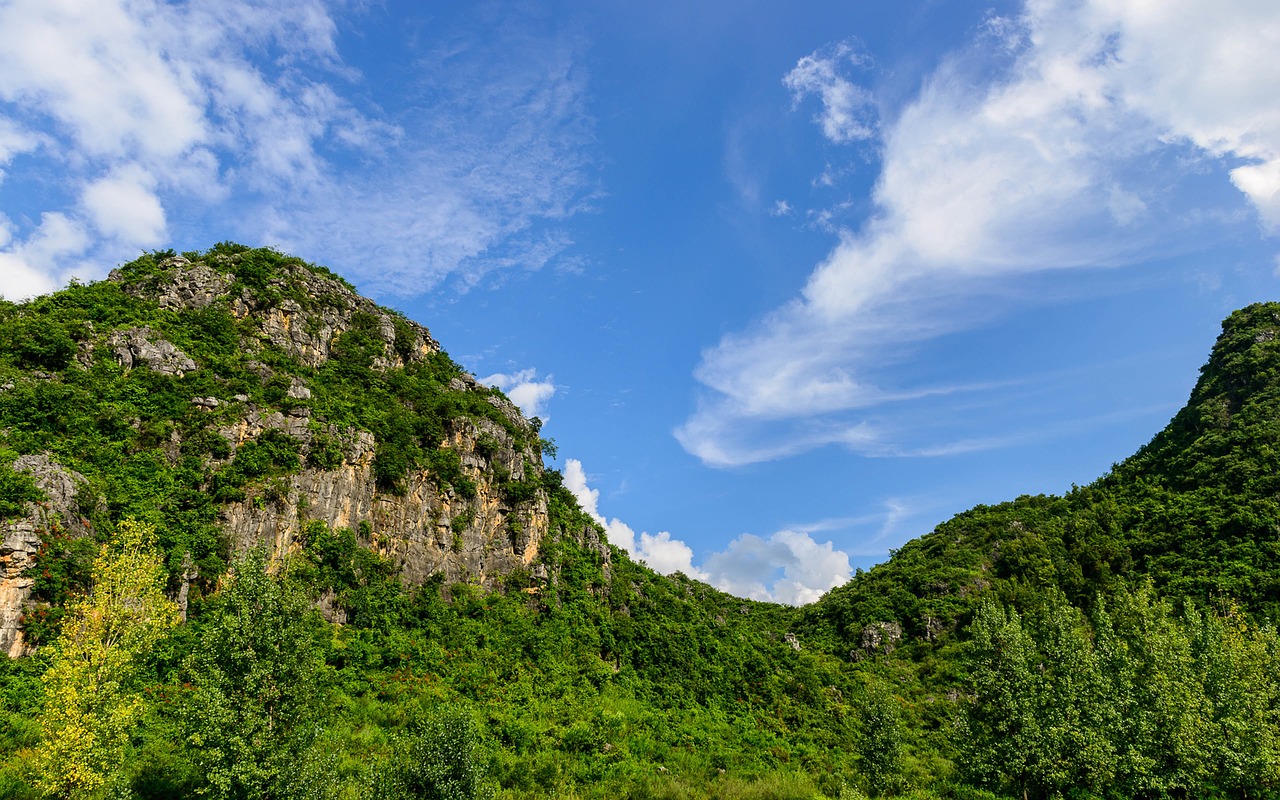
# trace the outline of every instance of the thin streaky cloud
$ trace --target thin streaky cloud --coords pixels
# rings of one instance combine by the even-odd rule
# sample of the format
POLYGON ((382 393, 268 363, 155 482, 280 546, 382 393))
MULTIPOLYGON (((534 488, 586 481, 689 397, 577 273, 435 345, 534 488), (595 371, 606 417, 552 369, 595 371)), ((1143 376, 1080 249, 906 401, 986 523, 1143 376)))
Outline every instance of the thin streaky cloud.
POLYGON ((463 290, 490 273, 536 270, 553 263, 573 244, 562 224, 589 207, 594 196, 593 123, 586 110, 587 80, 574 36, 504 18, 493 22, 496 28, 433 31, 455 46, 444 55, 419 56, 414 85, 401 88, 424 101, 389 114, 369 101, 365 78, 339 51, 337 13, 359 15, 362 11, 311 0, 291 4, 264 0, 165 2, 109 0, 89 7, 66 0, 16 0, 0 8, 0 166, 8 175, 55 176, 59 190, 44 207, 6 208, 11 233, 0 249, 10 276, 0 289, 10 299, 57 286, 73 275, 96 279, 108 266, 169 241, 232 237, 279 246, 342 270, 378 294, 412 296, 455 277, 463 290), (212 234, 189 223, 202 219, 219 220, 212 234), (54 248, 41 244, 61 233, 64 237, 54 248))
MULTIPOLYGON (((1270 100, 1280 73, 1276 60, 1255 56, 1275 50, 1280 32, 1280 6, 1239 0, 1227 8, 1199 0, 1179 0, 1176 10, 1152 16, 1138 0, 1116 3, 1028 2, 1021 15, 986 28, 1000 33, 945 61, 883 130, 880 171, 873 194, 875 213, 857 230, 839 230, 839 243, 812 272, 799 295, 744 332, 730 334, 705 352, 693 375, 704 387, 694 412, 675 434, 686 449, 710 465, 729 466, 786 457, 835 442, 867 455, 885 447, 868 416, 895 415, 879 382, 884 353, 978 326, 1015 307, 999 303, 999 286, 1013 286, 1038 274, 1141 262, 1148 245, 1170 239, 1187 217, 1170 197, 1167 170, 1151 170, 1152 163, 1176 165, 1183 154, 1195 157, 1185 176, 1208 167, 1238 188, 1267 232, 1280 222, 1280 121, 1270 100), (984 46, 1000 48, 1000 58, 975 58, 984 46), (1007 63, 991 78, 990 64, 1007 63), (806 428, 832 434, 796 434, 806 428)), ((1008 435, 995 430, 972 441, 998 443, 1008 435)), ((941 452, 961 446, 943 444, 904 452, 941 452)), ((827 121, 818 119, 823 138, 833 138, 827 121)), ((908 426, 908 414, 888 427, 908 426)))

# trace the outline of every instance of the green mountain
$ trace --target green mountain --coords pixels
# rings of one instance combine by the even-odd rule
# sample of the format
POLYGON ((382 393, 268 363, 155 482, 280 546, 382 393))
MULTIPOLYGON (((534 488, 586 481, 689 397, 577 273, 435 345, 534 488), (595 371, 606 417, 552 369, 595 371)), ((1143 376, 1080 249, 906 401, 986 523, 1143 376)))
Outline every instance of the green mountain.
POLYGON ((967 511, 903 546, 891 559, 800 610, 738 599, 681 576, 661 577, 610 545, 541 457, 555 446, 503 396, 458 368, 425 328, 360 296, 336 275, 273 251, 222 243, 206 253, 152 253, 117 269, 109 280, 0 308, 0 640, 0 664, 0 796, 833 798, 863 796, 1271 796, 1280 793, 1280 643, 1271 622, 1280 604, 1278 305, 1256 305, 1230 316, 1186 408, 1149 445, 1089 486, 967 511))

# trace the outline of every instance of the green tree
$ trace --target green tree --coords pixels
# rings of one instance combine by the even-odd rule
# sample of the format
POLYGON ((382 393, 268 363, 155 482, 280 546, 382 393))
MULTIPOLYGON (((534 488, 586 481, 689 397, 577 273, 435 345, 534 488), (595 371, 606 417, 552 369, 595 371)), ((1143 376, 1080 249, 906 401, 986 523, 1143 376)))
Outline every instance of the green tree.
POLYGON ((1011 790, 1025 797, 1030 793, 1043 736, 1036 709, 1038 659, 1036 649, 1017 612, 988 597, 980 607, 971 625, 972 638, 969 653, 974 701, 970 709, 963 762, 971 780, 988 788, 1011 790))
POLYGON ((862 729, 859 744, 860 766, 870 788, 877 794, 886 794, 894 788, 901 772, 903 729, 899 702, 882 682, 875 681, 868 688, 865 700, 859 711, 862 729))
POLYGON ((184 664, 193 688, 185 712, 185 725, 194 760, 205 776, 204 795, 219 798, 272 798, 286 794, 294 772, 315 732, 323 665, 317 640, 318 616, 300 589, 285 577, 268 574, 265 551, 258 547, 234 561, 197 647, 184 664))
POLYGON ((113 541, 103 547, 93 567, 93 588, 88 595, 72 603, 43 682, 47 699, 41 722, 45 734, 34 763, 41 791, 49 797, 84 798, 98 797, 112 784, 123 780, 122 767, 131 729, 145 710, 139 684, 142 660, 178 621, 177 607, 163 595, 165 573, 151 527, 128 518, 119 525, 113 541))
POLYGON ((474 800, 490 797, 492 793, 484 780, 486 756, 481 747, 479 737, 471 720, 460 713, 449 712, 417 724, 405 735, 396 740, 395 753, 383 768, 373 772, 373 795, 386 800, 474 800))
MULTIPOLYGON (((1207 728, 1208 708, 1188 634, 1188 622, 1180 622, 1167 602, 1156 599, 1149 583, 1135 591, 1116 593, 1110 606, 1099 603, 1094 622, 1100 664, 1111 683, 1110 703, 1117 719, 1111 734, 1117 756, 1117 789, 1129 796, 1164 796, 1204 788, 1211 767, 1210 732, 1207 728)), ((1189 621, 1199 616, 1190 608, 1183 619, 1189 621)))
POLYGON ((1249 625, 1237 608, 1229 607, 1223 615, 1198 614, 1187 621, 1199 674, 1203 679, 1207 716, 1205 728, 1213 748, 1208 762, 1216 767, 1213 782, 1225 793, 1246 797, 1275 789, 1280 783, 1280 683, 1276 681, 1277 643, 1274 628, 1259 629, 1249 625))

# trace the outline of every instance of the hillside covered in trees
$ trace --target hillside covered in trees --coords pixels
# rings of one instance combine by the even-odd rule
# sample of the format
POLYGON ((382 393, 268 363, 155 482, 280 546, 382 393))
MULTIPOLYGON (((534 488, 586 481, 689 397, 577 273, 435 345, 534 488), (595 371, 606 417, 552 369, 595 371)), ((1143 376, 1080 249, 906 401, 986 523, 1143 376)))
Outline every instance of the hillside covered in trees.
POLYGON ((555 448, 499 391, 478 385, 422 327, 359 296, 334 274, 275 252, 222 243, 205 253, 149 253, 102 281, 0 308, 0 646, 13 657, 0 660, 0 797, 457 798, 1242 797, 1280 796, 1280 412, 1280 304, 1254 305, 1229 317, 1186 407, 1145 447, 1089 486, 968 510, 904 546, 887 561, 802 609, 741 600, 679 575, 660 576, 613 547, 542 458, 555 448))

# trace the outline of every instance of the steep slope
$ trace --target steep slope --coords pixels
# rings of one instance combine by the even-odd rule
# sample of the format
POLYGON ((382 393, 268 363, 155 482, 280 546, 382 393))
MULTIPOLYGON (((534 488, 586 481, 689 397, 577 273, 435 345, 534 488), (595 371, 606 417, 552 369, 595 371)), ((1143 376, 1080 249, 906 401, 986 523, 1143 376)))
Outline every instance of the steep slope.
POLYGON ((356 531, 365 546, 391 559, 406 582, 420 583, 432 574, 489 587, 514 574, 546 577, 537 559, 549 529, 538 428, 498 391, 480 386, 445 355, 426 329, 361 297, 332 273, 270 251, 222 244, 205 254, 150 254, 113 272, 109 280, 0 309, 0 440, 4 470, 34 475, 47 501, 6 519, 0 561, 0 650, 17 655, 27 647, 15 621, 26 615, 38 643, 46 617, 88 567, 82 546, 78 563, 61 563, 55 538, 77 539, 128 514, 160 523, 175 591, 200 593, 218 580, 229 554, 263 543, 277 556, 298 549, 310 522, 356 531), (50 569, 31 569, 44 552, 50 569), (68 573, 65 580, 40 577, 46 572, 68 573))
POLYGON ((1088 609, 1098 594, 1150 579, 1163 594, 1208 602, 1232 599, 1260 620, 1280 617, 1280 304, 1266 303, 1242 309, 1229 316, 1185 408, 1151 442, 1099 480, 1061 496, 1036 496, 968 510, 902 547, 890 560, 833 591, 805 611, 806 631, 842 653, 868 645, 885 626, 908 640, 931 642, 962 625, 988 592, 1015 603, 1032 603, 1048 588, 1060 589, 1074 604, 1088 609))

